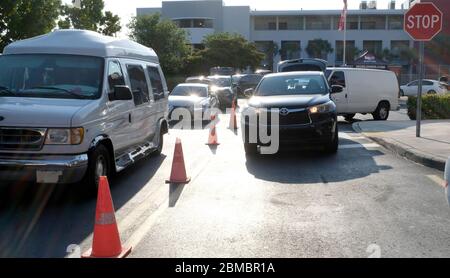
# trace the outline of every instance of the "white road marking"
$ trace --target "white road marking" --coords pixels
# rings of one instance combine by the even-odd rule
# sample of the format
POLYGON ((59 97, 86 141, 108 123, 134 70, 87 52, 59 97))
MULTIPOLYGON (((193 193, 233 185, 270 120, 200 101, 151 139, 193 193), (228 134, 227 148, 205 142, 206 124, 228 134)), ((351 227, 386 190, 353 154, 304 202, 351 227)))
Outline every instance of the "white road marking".
POLYGON ((375 143, 369 143, 367 144, 353 144, 339 145, 339 149, 347 149, 364 148, 378 148, 381 146, 375 143))
POLYGON ((357 140, 366 139, 365 137, 361 136, 352 136, 348 133, 342 132, 339 133, 339 138, 353 140, 357 140))
POLYGON ((444 179, 441 178, 436 175, 427 175, 428 178, 440 186, 444 188, 445 188, 445 183, 444 179))

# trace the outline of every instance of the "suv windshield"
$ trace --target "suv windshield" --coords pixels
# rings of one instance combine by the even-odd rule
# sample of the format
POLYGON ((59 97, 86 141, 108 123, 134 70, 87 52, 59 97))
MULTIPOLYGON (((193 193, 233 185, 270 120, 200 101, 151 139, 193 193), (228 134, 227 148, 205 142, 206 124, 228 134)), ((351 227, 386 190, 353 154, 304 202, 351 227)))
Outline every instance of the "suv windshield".
POLYGON ((0 97, 6 96, 21 97, 52 98, 87 99, 95 99, 100 97, 103 68, 103 59, 96 57, 65 55, 49 55, 41 54, 39 55, 10 55, 0 56, 0 97))
POLYGON ((232 85, 232 78, 230 77, 209 77, 207 78, 211 80, 211 84, 218 87, 231 87, 232 85))
POLYGON ((173 96, 186 96, 203 97, 207 97, 207 89, 203 87, 193 86, 179 86, 175 87, 171 94, 173 96))
POLYGON ((262 80, 255 93, 256 96, 264 96, 287 95, 300 95, 321 94, 325 94, 328 92, 328 88, 322 75, 284 75, 280 76, 275 76, 267 77, 262 80))

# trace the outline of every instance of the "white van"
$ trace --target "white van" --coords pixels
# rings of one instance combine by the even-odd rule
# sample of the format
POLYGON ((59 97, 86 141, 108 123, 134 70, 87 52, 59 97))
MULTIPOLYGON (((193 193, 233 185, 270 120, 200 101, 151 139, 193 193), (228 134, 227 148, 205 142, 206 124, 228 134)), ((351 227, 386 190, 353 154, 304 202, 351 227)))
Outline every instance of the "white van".
POLYGON ((92 189, 96 188, 99 176, 108 176, 125 168, 151 153, 160 153, 163 145, 163 135, 168 132, 168 89, 156 53, 151 49, 131 41, 103 36, 95 32, 79 30, 64 30, 13 43, 6 47, 0 59, 0 184, 5 180, 30 181, 40 183, 72 183, 83 181, 82 185, 90 185, 92 189))
POLYGON ((344 116, 346 120, 350 120, 354 117, 356 113, 360 113, 364 114, 371 113, 375 120, 387 120, 389 116, 389 111, 399 109, 399 84, 396 76, 394 72, 385 70, 366 69, 354 68, 327 68, 326 75, 330 85, 339 85, 343 87, 343 92, 338 94, 333 94, 332 98, 336 104, 338 114, 344 116))

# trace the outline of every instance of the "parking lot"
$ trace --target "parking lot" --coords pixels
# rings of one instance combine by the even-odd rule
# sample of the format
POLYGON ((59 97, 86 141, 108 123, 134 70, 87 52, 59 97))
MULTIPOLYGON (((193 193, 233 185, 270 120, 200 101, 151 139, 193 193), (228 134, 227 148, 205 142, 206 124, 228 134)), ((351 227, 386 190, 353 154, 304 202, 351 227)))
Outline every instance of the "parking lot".
MULTIPOLYGON (((220 145, 216 148, 207 147, 208 130, 185 130, 171 129, 165 137, 165 145, 161 156, 146 158, 111 180, 111 189, 122 242, 133 247, 131 257, 379 257, 447 257, 450 253, 450 220, 448 207, 440 184, 442 172, 413 163, 394 154, 353 130, 351 124, 339 117, 339 152, 335 155, 327 155, 317 151, 290 151, 271 156, 245 156, 240 130, 236 133, 228 129, 229 115, 220 115, 217 132, 220 145), (187 173, 193 180, 184 186, 169 185, 164 182, 170 175, 175 138, 182 140, 187 173)), ((77 243, 84 252, 91 246, 96 200, 86 197, 77 189, 81 184, 60 191, 54 186, 39 186, 19 183, 6 189, 0 212, 2 235, 0 239, 0 257, 63 257, 68 255, 66 250, 69 245, 77 243)), ((392 112, 390 120, 404 120, 406 111, 392 112)), ((358 115, 356 120, 368 120, 369 116, 358 115)))

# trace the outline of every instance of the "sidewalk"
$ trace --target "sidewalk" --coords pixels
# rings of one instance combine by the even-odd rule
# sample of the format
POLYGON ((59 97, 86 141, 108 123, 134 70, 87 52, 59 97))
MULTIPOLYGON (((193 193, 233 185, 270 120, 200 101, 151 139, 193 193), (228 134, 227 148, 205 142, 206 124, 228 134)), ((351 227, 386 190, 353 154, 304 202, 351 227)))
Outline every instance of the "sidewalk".
POLYGON ((422 122, 421 138, 416 138, 416 121, 375 121, 357 122, 353 124, 353 129, 357 132, 361 133, 372 140, 402 156, 420 164, 440 170, 444 171, 446 161, 450 155, 450 120, 430 120, 422 122))

